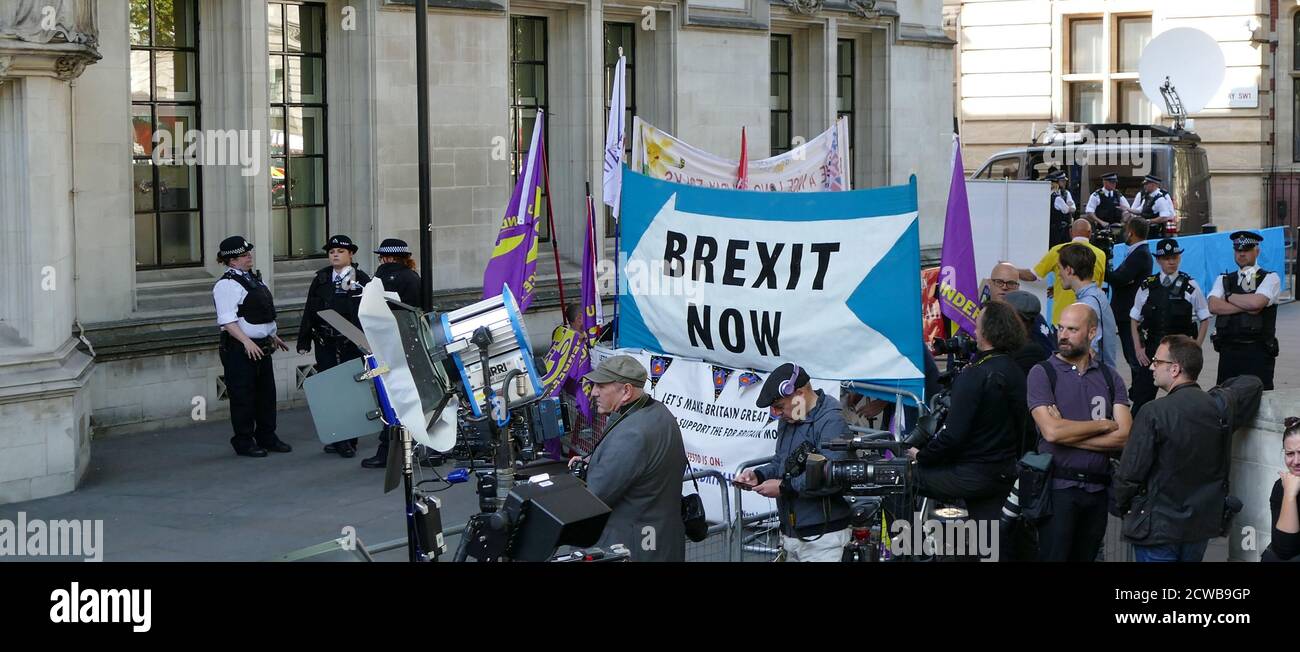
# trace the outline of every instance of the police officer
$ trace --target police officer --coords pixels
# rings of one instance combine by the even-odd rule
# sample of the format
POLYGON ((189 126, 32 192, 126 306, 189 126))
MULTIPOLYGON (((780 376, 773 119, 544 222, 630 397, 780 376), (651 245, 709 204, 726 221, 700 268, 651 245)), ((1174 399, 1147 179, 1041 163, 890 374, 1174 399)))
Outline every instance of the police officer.
POLYGON ((1138 288, 1130 314, 1130 335, 1133 339, 1139 365, 1132 367, 1132 388, 1129 395, 1135 415, 1144 403, 1154 400, 1156 394, 1153 372, 1149 367, 1162 338, 1169 335, 1185 335, 1194 339, 1198 346, 1203 344, 1211 315, 1209 306, 1201 288, 1189 275, 1179 269, 1183 250, 1174 238, 1164 238, 1157 243, 1154 254, 1160 267, 1160 273, 1149 275, 1138 288))
POLYGON ((1115 173, 1107 173, 1101 177, 1102 187, 1091 194, 1085 208, 1085 216, 1096 226, 1100 227, 1110 224, 1118 224, 1125 220, 1125 215, 1130 209, 1129 203, 1125 197, 1115 189, 1119 176, 1115 173))
POLYGON ((1066 176, 1063 172, 1055 171, 1047 175, 1046 180, 1052 182, 1052 201, 1050 235, 1049 247, 1069 241, 1069 228, 1077 207, 1070 192, 1066 187, 1066 176))
MULTIPOLYGON (((358 248, 347 235, 335 235, 322 248, 329 256, 330 265, 318 270, 309 288, 298 336, 297 349, 299 354, 307 354, 315 343, 316 371, 322 372, 342 363, 362 357, 358 347, 318 316, 319 311, 333 310, 360 329, 360 323, 357 315, 362 288, 371 278, 351 260, 358 248)), ((326 446, 324 450, 348 459, 355 455, 357 442, 356 438, 326 446)))
POLYGON ((261 274, 253 271, 253 245, 241 236, 231 236, 220 242, 217 261, 228 268, 213 287, 213 297, 221 333, 219 349, 230 406, 230 414, 234 435, 230 441, 238 456, 266 457, 268 452, 287 453, 293 449, 276 436, 276 388, 271 357, 275 349, 288 350, 287 345, 277 336, 276 313, 271 292, 261 280, 261 274))
POLYGON ((1173 204, 1168 192, 1159 187, 1164 182, 1156 175, 1145 175, 1142 191, 1135 196, 1129 214, 1146 219, 1151 226, 1156 228, 1156 233, 1160 233, 1163 228, 1165 233, 1169 233, 1168 227, 1163 225, 1170 223, 1177 224, 1175 217, 1173 204))
MULTIPOLYGON (((387 238, 382 241, 379 248, 374 251, 381 263, 375 272, 375 277, 381 280, 385 290, 397 292, 401 302, 417 307, 421 306, 421 279, 416 271, 416 264, 406 241, 394 238, 387 238)), ((385 433, 381 433, 379 445, 375 456, 363 459, 361 465, 366 468, 385 468, 388 455, 388 441, 385 433)))
POLYGON ((1263 382, 1265 390, 1273 390, 1274 367, 1279 348, 1275 333, 1277 299, 1281 287, 1279 274, 1257 267, 1261 235, 1248 231, 1237 231, 1230 235, 1239 271, 1225 273, 1217 278, 1209 296, 1209 310, 1216 316, 1215 331, 1211 341, 1219 355, 1217 385, 1229 378, 1245 374, 1257 376, 1263 382))

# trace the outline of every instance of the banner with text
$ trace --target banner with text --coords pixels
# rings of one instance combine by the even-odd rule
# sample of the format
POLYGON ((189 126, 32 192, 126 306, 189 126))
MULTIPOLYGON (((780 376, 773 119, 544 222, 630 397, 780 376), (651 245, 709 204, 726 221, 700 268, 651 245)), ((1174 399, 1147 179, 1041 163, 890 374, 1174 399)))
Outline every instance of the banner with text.
POLYGON ((716 190, 664 182, 624 170, 618 345, 701 359, 734 368, 770 371, 785 361, 796 361, 815 377, 861 380, 908 389, 919 395, 923 389, 921 284, 915 177, 909 185, 841 192, 761 194, 738 190, 716 190))
MULTIPOLYGON (((834 126, 811 140, 785 153, 765 159, 747 161, 747 190, 793 192, 837 191, 850 189, 852 179, 848 154, 848 118, 840 118, 834 126)), ((720 157, 690 145, 638 118, 634 118, 633 146, 629 168, 656 179, 689 185, 716 188, 736 188, 739 161, 720 157)))

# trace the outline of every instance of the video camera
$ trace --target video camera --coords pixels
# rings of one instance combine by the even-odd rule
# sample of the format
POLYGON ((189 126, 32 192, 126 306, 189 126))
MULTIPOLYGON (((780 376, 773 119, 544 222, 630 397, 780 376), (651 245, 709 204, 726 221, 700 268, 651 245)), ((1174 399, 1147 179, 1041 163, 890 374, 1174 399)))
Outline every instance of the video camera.
POLYGON ((884 496, 907 495, 912 485, 912 462, 906 457, 907 443, 891 440, 888 431, 844 439, 836 439, 827 444, 828 451, 849 451, 856 459, 833 461, 816 452, 801 452, 802 446, 787 459, 787 475, 802 465, 807 488, 813 492, 827 488, 837 488, 851 496, 884 496), (885 455, 886 451, 892 454, 889 460, 885 455))
POLYGON ((952 355, 963 364, 977 353, 977 344, 974 338, 964 332, 960 332, 951 338, 934 339, 932 352, 936 355, 952 355))

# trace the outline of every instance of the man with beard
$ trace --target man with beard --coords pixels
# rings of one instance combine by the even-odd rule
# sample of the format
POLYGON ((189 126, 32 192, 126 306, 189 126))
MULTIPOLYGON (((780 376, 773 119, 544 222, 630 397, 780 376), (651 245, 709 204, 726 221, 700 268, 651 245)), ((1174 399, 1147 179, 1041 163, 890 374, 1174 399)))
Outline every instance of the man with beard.
POLYGON ((1038 523, 1040 561, 1093 561, 1096 557, 1106 531, 1108 508, 1107 491, 1111 484, 1110 457, 1122 450, 1127 441, 1132 421, 1124 384, 1114 369, 1104 363, 1090 348, 1099 324, 1097 314, 1088 305, 1075 303, 1063 311, 1058 328, 1059 352, 1033 369, 1028 376, 1028 407, 1041 435, 1037 452, 1052 454, 1053 479, 1050 487, 1043 489, 1051 492, 1052 514, 1038 523))

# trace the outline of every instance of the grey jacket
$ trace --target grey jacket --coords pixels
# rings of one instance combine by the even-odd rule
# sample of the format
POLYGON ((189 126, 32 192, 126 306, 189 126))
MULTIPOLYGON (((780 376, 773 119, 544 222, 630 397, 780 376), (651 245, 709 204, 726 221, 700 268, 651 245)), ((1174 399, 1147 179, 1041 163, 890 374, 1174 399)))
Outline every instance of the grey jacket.
POLYGON ((613 510, 597 545, 604 548, 619 542, 629 549, 633 561, 685 561, 685 533, 681 515, 682 481, 687 465, 681 431, 674 416, 659 402, 645 394, 646 404, 616 421, 589 457, 588 488, 613 510))
MULTIPOLYGON (((804 422, 793 424, 781 421, 777 429, 777 441, 773 461, 753 469, 760 482, 782 478, 786 460, 794 450, 808 440, 818 447, 818 452, 831 460, 848 460, 848 453, 825 450, 825 444, 834 439, 850 437, 838 400, 817 390, 818 401, 804 422)), ((824 531, 831 532, 847 527, 851 510, 838 489, 824 489, 815 493, 805 489, 805 478, 802 474, 792 478, 777 500, 777 511, 781 518, 781 533, 787 536, 815 537, 824 531)))

